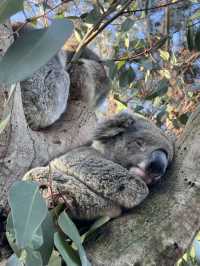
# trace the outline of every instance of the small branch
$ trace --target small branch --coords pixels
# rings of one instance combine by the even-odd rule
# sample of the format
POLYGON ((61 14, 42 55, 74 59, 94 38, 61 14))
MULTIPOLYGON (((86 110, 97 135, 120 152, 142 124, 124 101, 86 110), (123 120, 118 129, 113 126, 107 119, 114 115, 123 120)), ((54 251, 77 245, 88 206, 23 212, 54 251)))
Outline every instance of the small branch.
MULTIPOLYGON (((130 4, 133 0, 129 0, 120 11, 116 13, 113 17, 103 24, 99 29, 95 31, 96 30, 94 29, 99 27, 95 26, 88 32, 83 40, 79 45, 72 59, 72 63, 78 59, 82 51, 97 35, 101 32, 111 23, 122 14, 122 13, 130 4)), ((101 19, 102 21, 104 20, 102 19, 101 19)))
POLYGON ((133 13, 145 11, 145 12, 158 9, 167 7, 172 5, 176 5, 176 4, 181 2, 185 3, 184 2, 183 0, 178 0, 175 2, 169 2, 165 4, 160 5, 149 8, 144 7, 146 8, 144 8, 131 10, 125 11, 124 10, 123 14, 131 14, 133 13))

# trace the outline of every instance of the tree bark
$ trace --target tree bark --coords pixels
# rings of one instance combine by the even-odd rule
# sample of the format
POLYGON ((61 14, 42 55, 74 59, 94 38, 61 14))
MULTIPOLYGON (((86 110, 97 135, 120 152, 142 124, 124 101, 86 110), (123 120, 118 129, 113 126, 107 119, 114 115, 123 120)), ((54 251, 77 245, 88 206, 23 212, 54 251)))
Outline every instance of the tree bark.
POLYGON ((173 164, 170 168, 166 177, 152 189, 150 196, 138 207, 129 213, 121 217, 110 222, 99 230, 86 244, 86 249, 90 260, 94 266, 106 265, 119 266, 173 266, 191 244, 196 234, 200 228, 200 105, 197 110, 191 117, 187 125, 184 133, 176 146, 176 151, 175 160, 173 164))
MULTIPOLYGON (((47 164, 50 160, 62 154, 68 150, 76 146, 87 142, 90 138, 91 129, 93 128, 96 121, 96 117, 94 113, 89 110, 86 103, 80 100, 69 100, 68 107, 66 111, 59 120, 52 126, 46 130, 36 131, 31 130, 28 126, 25 117, 22 103, 20 86, 18 83, 10 96, 11 87, 0 87, 0 121, 4 119, 10 114, 10 120, 5 129, 0 135, 0 262, 6 251, 6 247, 4 253, 2 245, 3 240, 2 235, 2 227, 3 221, 7 208, 8 191, 13 182, 23 177, 24 174, 31 168, 47 164)), ((12 37, 10 25, 9 23, 0 26, 0 53, 3 55, 12 42, 12 37)))

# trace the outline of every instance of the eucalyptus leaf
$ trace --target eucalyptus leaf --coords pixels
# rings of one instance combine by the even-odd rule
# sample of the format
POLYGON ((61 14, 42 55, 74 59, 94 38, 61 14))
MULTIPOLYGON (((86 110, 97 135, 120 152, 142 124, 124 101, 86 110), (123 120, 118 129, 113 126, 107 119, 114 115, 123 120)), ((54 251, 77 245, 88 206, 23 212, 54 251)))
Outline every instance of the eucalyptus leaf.
POLYGON ((18 12, 18 11, 23 10, 23 4, 24 0, 1 0, 0 5, 0 24, 1 24, 7 19, 11 16, 18 12))
POLYGON ((43 236, 41 227, 39 227, 35 233, 33 235, 31 242, 31 248, 35 250, 40 248, 43 244, 43 236))
POLYGON ((47 265, 52 253, 54 245, 54 235, 55 227, 54 229, 53 219, 51 213, 48 212, 48 213, 45 219, 42 223, 40 228, 42 233, 43 239, 43 243, 41 247, 38 250, 41 255, 43 262, 44 265, 47 265))
POLYGON ((94 223, 87 232, 82 235, 81 238, 82 242, 84 242, 87 237, 94 233, 97 229, 101 227, 110 220, 110 217, 106 216, 104 216, 100 218, 94 222, 94 223))
POLYGON ((195 258, 199 266, 200 264, 200 243, 196 238, 193 243, 195 252, 195 258))
POLYGON ((101 13, 100 13, 98 8, 96 8, 92 9, 89 13, 86 13, 86 16, 83 18, 84 22, 89 23, 87 24, 92 24, 96 23, 99 18, 101 17, 101 13))
POLYGON ((42 258, 41 257, 40 253, 29 248, 27 249, 26 250, 26 266, 43 266, 42 258))
POLYGON ((39 191, 39 187, 36 183, 32 182, 22 181, 16 181, 12 186, 9 192, 9 196, 8 198, 11 209, 12 216, 17 246, 21 249, 28 247, 32 247, 32 240, 35 233, 38 229, 45 218, 47 214, 47 208, 46 204, 39 191))
POLYGON ((196 33, 195 36, 195 49, 198 51, 200 51, 200 28, 199 28, 196 33))
POLYGON ((61 258, 61 257, 55 250, 52 254, 48 264, 48 266, 61 266, 62 263, 61 258))
POLYGON ((78 231, 76 227, 72 221, 69 217, 66 212, 62 212, 58 220, 58 224, 62 230, 74 243, 78 249, 82 265, 83 266, 89 266, 91 265, 86 256, 86 254, 82 245, 82 241, 78 231))
POLYGON ((11 45, 4 56, 0 62, 0 83, 11 84, 29 77, 37 70, 51 59, 61 47, 64 43, 70 36, 73 30, 73 23, 65 19, 58 19, 53 21, 52 25, 48 28, 26 32, 11 45))
POLYGON ((162 79, 164 80, 160 80, 157 85, 156 90, 154 91, 149 95, 144 98, 146 99, 151 100, 155 98, 156 97, 160 97, 164 95, 168 91, 169 83, 167 79, 162 79))
POLYGON ((194 31, 192 27, 191 28, 189 24, 187 31, 187 40, 188 48, 190 51, 194 49, 194 31))
POLYGON ((6 229, 6 236, 10 246, 14 252, 19 258, 21 254, 21 251, 16 244, 16 239, 15 234, 14 227, 12 219, 12 216, 10 212, 7 218, 6 229))
POLYGON ((63 258, 67 265, 74 266, 80 266, 81 264, 78 254, 75 250, 73 250, 71 246, 69 244, 59 232, 56 232, 54 235, 54 243, 57 249, 63 258))
POLYGON ((14 253, 7 261, 6 266, 24 266, 24 265, 14 253))
POLYGON ((133 26, 135 22, 136 21, 134 21, 129 18, 128 18, 122 23, 121 28, 121 30, 122 32, 126 32, 130 30, 133 26))

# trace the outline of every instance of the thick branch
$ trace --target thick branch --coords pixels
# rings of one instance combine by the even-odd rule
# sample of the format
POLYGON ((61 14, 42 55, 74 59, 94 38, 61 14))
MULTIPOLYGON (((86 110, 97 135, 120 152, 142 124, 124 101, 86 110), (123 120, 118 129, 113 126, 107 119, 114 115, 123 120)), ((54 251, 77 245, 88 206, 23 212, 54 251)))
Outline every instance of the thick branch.
POLYGON ((98 235, 92 238, 87 244, 87 251, 93 266, 107 265, 118 266, 132 266, 136 265, 149 266, 153 265, 160 266, 172 266, 190 245, 197 232, 200 228, 200 182, 199 178, 200 168, 200 106, 194 115, 193 114, 186 128, 185 132, 176 147, 176 158, 166 178, 162 182, 152 189, 152 192, 145 202, 131 212, 109 223, 99 230, 98 235))

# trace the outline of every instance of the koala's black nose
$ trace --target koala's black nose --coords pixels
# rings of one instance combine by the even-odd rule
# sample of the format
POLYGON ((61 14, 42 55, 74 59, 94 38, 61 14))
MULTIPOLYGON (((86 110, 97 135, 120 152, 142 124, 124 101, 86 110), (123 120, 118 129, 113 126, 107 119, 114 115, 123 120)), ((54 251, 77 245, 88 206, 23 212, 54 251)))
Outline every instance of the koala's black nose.
POLYGON ((149 160, 146 170, 150 175, 156 176, 160 176, 164 175, 165 172, 168 165, 168 161, 167 156, 165 152, 161 150, 157 150, 153 152, 152 152, 150 157, 149 160))

